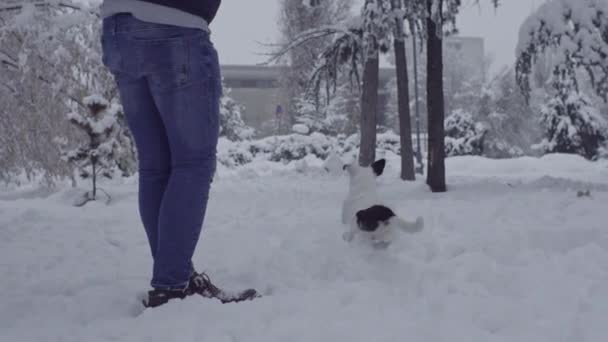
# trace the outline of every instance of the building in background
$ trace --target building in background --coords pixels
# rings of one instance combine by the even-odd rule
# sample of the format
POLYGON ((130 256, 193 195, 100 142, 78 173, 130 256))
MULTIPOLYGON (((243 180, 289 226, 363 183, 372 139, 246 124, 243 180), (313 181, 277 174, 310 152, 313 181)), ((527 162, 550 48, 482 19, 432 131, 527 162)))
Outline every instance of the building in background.
MULTIPOLYGON (((286 101, 281 97, 284 96, 279 84, 282 66, 236 65, 222 65, 222 74, 225 86, 231 89, 231 96, 244 107, 242 114, 244 121, 249 125, 259 131, 269 133, 269 126, 271 122, 276 121, 277 115, 285 115, 286 101)), ((445 44, 445 49, 454 52, 461 57, 463 62, 479 71, 479 77, 485 79, 485 61, 484 42, 482 38, 453 36, 446 39, 445 44)), ((387 83, 395 76, 394 67, 388 67, 380 69, 379 103, 380 123, 384 115, 390 95, 386 88, 387 83)), ((407 47, 408 53, 408 64, 413 65, 411 42, 407 47)), ((423 51, 419 53, 418 61, 422 61, 425 57, 423 51)), ((414 94, 412 90, 411 94, 412 102, 414 94)), ((426 121, 425 115, 421 120, 426 121)), ((450 63, 446 59, 444 63, 450 63)))

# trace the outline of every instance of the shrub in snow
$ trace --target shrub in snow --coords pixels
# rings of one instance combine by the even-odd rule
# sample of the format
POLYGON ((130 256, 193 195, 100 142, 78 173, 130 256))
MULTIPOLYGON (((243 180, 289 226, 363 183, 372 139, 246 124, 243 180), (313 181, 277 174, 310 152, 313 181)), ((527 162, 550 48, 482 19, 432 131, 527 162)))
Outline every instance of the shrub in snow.
POLYGON ((97 192, 97 177, 102 176, 108 178, 112 178, 114 166, 116 165, 115 157, 120 149, 120 145, 116 139, 119 128, 117 121, 117 113, 120 107, 116 105, 110 105, 106 99, 98 95, 93 95, 85 97, 83 103, 88 109, 85 113, 73 112, 68 114, 69 122, 81 130, 86 136, 87 140, 72 150, 63 151, 62 155, 62 159, 75 166, 79 172, 81 177, 85 179, 91 179, 92 183, 92 190, 84 194, 82 201, 76 204, 83 205, 90 200, 96 200, 97 192))
POLYGON ((554 84, 556 95, 550 98, 541 110, 540 122, 544 129, 545 137, 541 142, 533 147, 548 153, 567 153, 578 154, 588 159, 594 159, 598 157, 601 149, 608 140, 608 123, 592 105, 589 99, 575 90, 570 79, 558 76, 554 84))
POLYGON ((254 129, 246 125, 242 118, 242 106, 237 103, 230 95, 230 88, 224 88, 220 103, 220 136, 226 137, 228 139, 234 141, 238 141, 252 138, 255 133, 254 129))
POLYGON ((300 173, 305 173, 309 168, 309 166, 305 159, 302 159, 295 162, 295 170, 300 173))
POLYGON ((344 163, 337 153, 333 152, 329 154, 329 157, 324 161, 323 165, 323 169, 332 175, 338 175, 342 174, 343 170, 344 163))
POLYGON ((491 158, 510 158, 522 156, 525 154, 522 148, 521 148, 514 143, 514 140, 520 136, 516 133, 516 128, 520 128, 519 118, 517 117, 518 113, 504 114, 506 113, 493 112, 486 117, 484 123, 488 129, 488 133, 485 138, 483 147, 484 155, 491 158))
POLYGON ((397 155, 401 154, 400 136, 392 131, 387 131, 377 135, 377 142, 376 146, 377 150, 384 151, 390 151, 397 155))
POLYGON ((269 160, 277 162, 287 162, 301 159, 309 155, 313 155, 321 159, 326 159, 333 147, 333 142, 331 138, 319 133, 313 133, 309 136, 293 135, 271 138, 267 138, 267 140, 262 142, 269 154, 269 160))
POLYGON ((304 135, 296 134, 281 136, 273 136, 257 140, 233 142, 222 140, 218 149, 218 161, 223 165, 231 168, 252 162, 254 159, 259 158, 270 161, 277 162, 286 163, 303 159, 307 156, 312 155, 320 159, 326 159, 330 152, 337 144, 335 138, 331 138, 319 133, 313 133, 310 135, 304 135))
POLYGON ((471 114, 460 110, 457 110, 447 117, 444 124, 445 128, 445 151, 447 156, 472 155, 481 155, 483 151, 484 138, 487 132, 487 130, 483 124, 474 121, 471 114))
POLYGON ((305 135, 309 134, 310 130, 307 125, 303 124, 295 124, 294 126, 293 124, 292 130, 293 132, 298 134, 305 135))
POLYGON ((598 149, 598 159, 604 159, 604 160, 608 159, 608 140, 605 144, 598 149))
MULTIPOLYGON (((321 160, 325 160, 324 167, 329 173, 340 172, 343 163, 340 158, 358 154, 359 136, 355 135, 348 136, 340 135, 336 137, 324 135, 315 131, 309 135, 294 134, 282 136, 273 136, 257 140, 239 141, 231 141, 225 138, 220 138, 217 157, 219 163, 228 168, 234 168, 259 160, 278 162, 285 164, 303 159, 307 157, 315 157, 321 160)), ((396 155, 400 155, 400 144, 399 135, 389 131, 378 135, 377 140, 377 150, 380 154, 391 152, 396 155)))
POLYGON ((524 151, 518 146, 515 146, 504 140, 493 139, 484 145, 484 155, 489 157, 498 158, 509 158, 520 157, 525 155, 524 151))
POLYGON ((250 163, 256 155, 249 150, 252 143, 248 141, 238 142, 233 142, 224 137, 221 137, 218 143, 217 162, 229 168, 233 168, 250 163))

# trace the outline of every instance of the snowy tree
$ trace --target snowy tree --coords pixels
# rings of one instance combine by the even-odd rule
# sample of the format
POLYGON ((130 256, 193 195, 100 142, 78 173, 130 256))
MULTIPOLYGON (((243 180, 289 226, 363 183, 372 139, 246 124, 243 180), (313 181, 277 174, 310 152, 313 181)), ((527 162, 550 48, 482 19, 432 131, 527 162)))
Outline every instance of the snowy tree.
POLYGON ((549 0, 542 5, 525 21, 520 30, 520 36, 517 51, 517 80, 522 90, 528 97, 531 91, 530 77, 533 72, 533 67, 539 58, 544 56, 547 50, 551 51, 555 58, 552 62, 552 68, 559 70, 564 70, 571 79, 566 86, 578 89, 582 76, 577 70, 584 71, 586 77, 583 81, 588 81, 597 95, 608 101, 608 2, 604 0, 549 0))
POLYGON ((335 134, 343 134, 350 135, 356 133, 358 130, 360 111, 360 87, 349 79, 346 75, 342 75, 343 81, 340 82, 335 91, 331 95, 329 100, 325 108, 326 114, 326 121, 330 128, 331 132, 335 132, 335 134))
POLYGON ((390 47, 390 34, 393 28, 392 23, 388 14, 390 11, 390 4, 383 0, 366 0, 364 6, 362 13, 362 39, 363 69, 362 88, 361 111, 361 138, 359 155, 358 160, 362 166, 370 166, 375 160, 378 107, 379 63, 379 58, 380 52, 387 52, 390 47))
POLYGON ((56 137, 63 137, 72 142, 78 138, 63 118, 66 112, 87 110, 81 99, 88 94, 99 93, 110 99, 117 97, 114 81, 101 62, 99 43, 100 21, 94 7, 70 1, 13 1, 8 5, 0 5, 0 104, 0 142, 4 145, 13 147, 0 150, 7 158, 2 158, 0 168, 25 173, 30 180, 42 175, 49 186, 57 179, 69 176, 73 173, 59 158, 60 150, 55 144, 48 144, 56 137))
POLYGON ((532 109, 527 103, 516 82, 514 69, 512 67, 504 69, 495 76, 483 90, 478 118, 489 129, 484 141, 484 155, 493 158, 506 158, 520 156, 531 152, 530 147, 534 141, 538 141, 541 135, 540 127, 532 109))
POLYGON ((592 105, 590 99, 579 92, 576 88, 570 76, 559 73, 555 75, 554 86, 555 94, 547 99, 547 103, 542 109, 540 115, 540 121, 545 133, 545 138, 534 147, 548 153, 567 153, 578 154, 588 159, 596 159, 608 140, 608 122, 592 105))
POLYGON ((404 25, 406 18, 411 19, 412 25, 416 25, 414 21, 416 16, 415 11, 412 11, 412 6, 404 7, 402 0, 391 0, 391 16, 394 22, 393 43, 393 49, 395 57, 396 71, 397 105, 401 150, 401 179, 406 180, 415 180, 411 126, 410 102, 409 89, 409 77, 405 46, 405 41, 406 35, 404 25))
POLYGON ((461 110, 457 110, 447 117, 445 121, 445 152, 447 156, 472 155, 483 155, 484 140, 487 130, 482 123, 475 121, 470 113, 461 110))
MULTIPOLYGON (((322 51, 320 61, 314 69, 311 82, 316 85, 323 82, 329 83, 334 89, 340 68, 349 67, 351 76, 359 77, 361 65, 363 70, 361 101, 361 138, 359 162, 363 165, 373 162, 375 152, 377 116, 378 61, 380 52, 388 52, 390 44, 397 12, 388 0, 365 0, 361 16, 347 25, 316 28, 301 33, 277 55, 282 55, 304 44, 308 41, 334 35, 334 40, 322 51)), ((460 0, 420 0, 408 2, 407 8, 414 13, 412 20, 417 28, 424 22, 427 26, 425 38, 427 42, 427 101, 429 108, 429 161, 431 167, 427 176, 427 182, 433 191, 445 191, 444 136, 443 126, 444 114, 442 40, 444 29, 449 28, 454 32, 457 13, 461 4, 460 0)), ((498 6, 498 0, 490 0, 494 6, 498 6)), ((419 30, 422 34, 426 30, 419 30)))
POLYGON ((348 101, 340 96, 332 96, 327 105, 319 108, 310 97, 305 96, 298 99, 296 103, 299 115, 296 119, 296 123, 300 125, 306 126, 309 132, 318 132, 324 134, 335 136, 346 131, 348 127, 349 121, 348 115, 342 112, 343 107, 349 105, 344 101, 348 101))
POLYGON ((363 72, 361 91, 361 148, 359 161, 363 164, 372 163, 375 151, 375 145, 379 57, 380 50, 388 51, 388 36, 383 32, 390 32, 391 25, 385 13, 388 7, 386 0, 366 0, 360 17, 338 24, 310 29, 299 34, 275 54, 274 60, 307 44, 308 42, 332 38, 331 43, 325 46, 319 55, 319 59, 312 71, 308 88, 314 90, 317 95, 322 88, 328 91, 335 91, 344 67, 348 69, 348 74, 359 83, 359 76, 362 68, 363 72))
POLYGON ((117 123, 117 117, 120 107, 116 105, 111 105, 106 99, 99 95, 92 95, 84 98, 83 103, 89 110, 85 112, 71 112, 67 115, 69 122, 81 130, 85 135, 87 140, 73 149, 64 151, 62 159, 76 167, 83 179, 92 179, 92 190, 84 195, 82 205, 91 200, 96 200, 98 187, 97 182, 98 175, 111 179, 116 165, 116 156, 120 146, 116 138, 120 128, 117 123))
POLYGON ((445 177, 445 141, 444 120, 445 116, 444 97, 443 68, 443 32, 446 19, 455 18, 458 8, 454 9, 448 6, 449 11, 447 13, 448 17, 444 19, 443 12, 446 1, 440 0, 427 0, 426 37, 427 96, 428 146, 427 169, 427 183, 433 192, 444 192, 447 190, 445 177))
MULTIPOLYGON (((301 34, 309 30, 331 25, 341 22, 349 17, 353 0, 280 0, 280 9, 279 25, 281 33, 281 48, 291 43, 301 34)), ((308 40, 290 50, 284 54, 285 60, 289 67, 283 69, 280 82, 285 92, 284 96, 288 101, 286 117, 290 119, 289 123, 280 125, 289 128, 295 121, 297 114, 297 99, 303 96, 307 91, 309 75, 314 68, 318 57, 324 47, 329 41, 330 37, 321 37, 318 39, 308 40)), ((321 112, 322 100, 317 96, 313 98, 317 112, 321 112)))
POLYGON ((242 113, 242 106, 237 103, 230 95, 231 89, 224 87, 223 94, 220 105, 220 136, 223 136, 232 141, 238 141, 252 138, 255 133, 254 129, 246 125, 242 118, 241 111, 242 113))
MULTIPOLYGON (((433 192, 443 192, 447 191, 445 176, 445 133, 444 128, 445 108, 443 72, 443 39, 445 31, 449 33, 456 32, 456 20, 462 1, 458 0, 419 0, 426 3, 426 14, 424 18, 426 25, 427 79, 428 131, 428 160, 427 183, 433 192)), ((498 6, 499 0, 490 0, 494 7, 498 6)))

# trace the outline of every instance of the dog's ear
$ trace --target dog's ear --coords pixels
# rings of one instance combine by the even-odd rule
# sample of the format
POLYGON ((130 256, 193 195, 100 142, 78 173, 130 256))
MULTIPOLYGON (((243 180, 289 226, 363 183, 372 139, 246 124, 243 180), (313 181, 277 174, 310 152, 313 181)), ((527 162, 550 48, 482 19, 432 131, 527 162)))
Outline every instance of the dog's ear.
POLYGON ((386 164, 386 160, 385 159, 382 159, 375 161, 371 166, 375 175, 378 176, 382 175, 383 172, 386 164))

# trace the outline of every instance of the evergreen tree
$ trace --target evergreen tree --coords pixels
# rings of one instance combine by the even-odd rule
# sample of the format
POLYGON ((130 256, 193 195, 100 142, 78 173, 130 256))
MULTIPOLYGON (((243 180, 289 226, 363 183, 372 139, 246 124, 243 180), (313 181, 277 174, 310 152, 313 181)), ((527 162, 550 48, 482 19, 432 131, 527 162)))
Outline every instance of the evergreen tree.
POLYGON ((112 178, 114 169, 116 165, 116 155, 120 148, 117 138, 119 127, 117 121, 117 114, 120 108, 116 105, 110 105, 106 99, 98 95, 92 95, 84 98, 83 103, 89 110, 83 113, 73 112, 68 114, 69 122, 82 131, 88 139, 72 150, 64 151, 62 155, 62 159, 75 166, 83 179, 91 179, 92 185, 92 190, 84 195, 83 200, 79 205, 84 205, 87 201, 96 200, 98 187, 97 182, 98 176, 112 178))
POLYGON ((255 133, 254 129, 246 125, 242 118, 241 114, 243 109, 241 105, 236 102, 230 95, 231 90, 228 88, 224 88, 222 98, 221 96, 220 111, 220 136, 223 136, 232 141, 237 141, 249 139, 253 137, 255 133))
POLYGON ((588 97, 578 91, 573 83, 572 78, 564 73, 556 73, 553 87, 555 92, 553 96, 548 97, 546 105, 542 109, 540 115, 540 121, 546 137, 535 147, 547 153, 567 153, 578 154, 588 159, 596 159, 608 140, 608 123, 592 105, 588 97))

